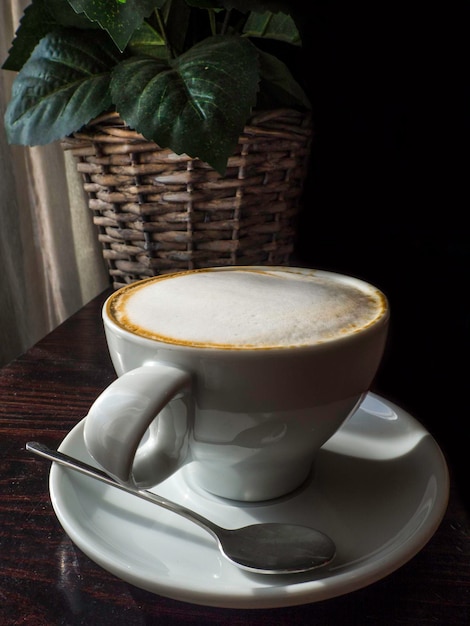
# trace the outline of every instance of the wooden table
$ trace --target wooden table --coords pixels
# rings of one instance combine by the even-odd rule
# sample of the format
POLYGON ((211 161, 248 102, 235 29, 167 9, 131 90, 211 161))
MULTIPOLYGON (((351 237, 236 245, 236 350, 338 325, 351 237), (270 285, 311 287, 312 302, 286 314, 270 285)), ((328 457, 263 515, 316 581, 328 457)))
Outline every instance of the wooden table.
POLYGON ((49 464, 25 452, 25 443, 35 438, 55 448, 82 417, 99 392, 115 377, 106 348, 100 317, 100 309, 105 293, 91 302, 18 359, 0 370, 0 624, 5 626, 25 624, 37 626, 70 625, 76 624, 126 626, 149 624, 286 625, 291 624, 385 626, 389 624, 404 626, 470 625, 470 524, 464 501, 453 479, 448 510, 438 530, 422 551, 394 573, 368 587, 337 598, 299 606, 271 609, 238 610, 206 607, 173 600, 143 591, 115 577, 94 563, 75 546, 63 531, 52 509, 48 488, 49 464))

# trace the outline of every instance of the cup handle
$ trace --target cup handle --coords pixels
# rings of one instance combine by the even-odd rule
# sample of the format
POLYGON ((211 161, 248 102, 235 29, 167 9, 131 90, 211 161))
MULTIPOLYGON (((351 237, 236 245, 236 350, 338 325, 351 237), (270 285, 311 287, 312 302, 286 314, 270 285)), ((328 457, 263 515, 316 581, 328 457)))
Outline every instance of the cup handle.
POLYGON ((161 482, 181 467, 187 455, 189 426, 191 409, 190 402, 191 375, 187 372, 164 363, 155 362, 147 364, 125 373, 110 384, 93 403, 84 421, 84 441, 89 453, 102 468, 118 481, 139 488, 146 488, 161 482), (180 402, 169 405, 170 400, 177 398, 179 394, 183 394, 180 402))

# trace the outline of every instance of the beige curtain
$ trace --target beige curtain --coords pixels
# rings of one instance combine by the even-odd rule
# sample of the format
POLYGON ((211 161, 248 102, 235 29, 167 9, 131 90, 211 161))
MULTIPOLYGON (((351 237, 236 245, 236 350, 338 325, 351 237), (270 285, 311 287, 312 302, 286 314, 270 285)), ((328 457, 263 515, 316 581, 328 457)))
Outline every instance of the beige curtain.
MULTIPOLYGON (((0 75, 0 366, 16 357, 109 285, 108 275, 97 240, 96 232, 71 155, 64 154, 59 144, 31 148, 7 145, 3 117, 14 77, 14 73, 1 70, 0 75)), ((0 0, 0 65, 4 61, 25 6, 30 0, 0 0)))

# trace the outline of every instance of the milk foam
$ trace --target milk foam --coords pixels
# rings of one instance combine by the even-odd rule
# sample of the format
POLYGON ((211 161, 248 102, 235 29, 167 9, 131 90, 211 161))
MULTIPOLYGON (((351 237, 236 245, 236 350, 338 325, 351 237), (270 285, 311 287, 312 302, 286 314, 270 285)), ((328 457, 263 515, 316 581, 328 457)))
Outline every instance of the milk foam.
POLYGON ((140 335, 172 343, 231 348, 286 347, 296 345, 309 345, 353 333, 370 324, 384 312, 383 295, 377 290, 359 281, 314 271, 307 273, 285 269, 238 269, 206 270, 178 274, 136 284, 124 289, 113 299, 110 309, 111 316, 124 328, 140 335))

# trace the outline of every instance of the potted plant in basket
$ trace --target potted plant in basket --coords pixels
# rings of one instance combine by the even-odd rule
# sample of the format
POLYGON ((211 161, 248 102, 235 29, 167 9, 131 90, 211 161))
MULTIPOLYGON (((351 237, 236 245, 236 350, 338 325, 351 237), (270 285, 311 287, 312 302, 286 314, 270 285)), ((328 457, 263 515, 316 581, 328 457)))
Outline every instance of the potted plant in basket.
POLYGON ((261 47, 264 41, 278 42, 281 53, 285 44, 300 45, 300 37, 293 18, 289 16, 289 3, 278 0, 31 0, 22 19, 3 69, 18 71, 5 117, 5 125, 10 143, 33 145, 51 143, 75 132, 102 112, 114 107, 132 128, 159 145, 204 161, 222 174, 253 108, 262 109, 289 106, 309 108, 309 100, 283 60, 261 47))
POLYGON ((295 225, 310 143, 311 128, 309 99, 294 76, 296 53, 301 47, 299 32, 288 1, 278 0, 30 0, 2 68, 17 72, 4 120, 9 143, 38 146, 59 140, 76 155, 94 217, 115 286, 174 269, 245 263, 283 263, 292 251, 295 225))

